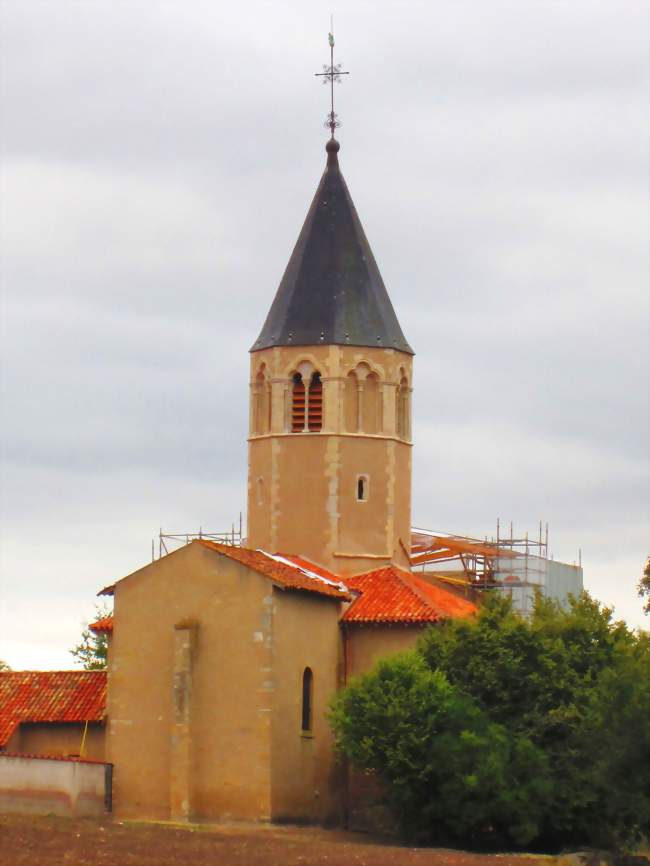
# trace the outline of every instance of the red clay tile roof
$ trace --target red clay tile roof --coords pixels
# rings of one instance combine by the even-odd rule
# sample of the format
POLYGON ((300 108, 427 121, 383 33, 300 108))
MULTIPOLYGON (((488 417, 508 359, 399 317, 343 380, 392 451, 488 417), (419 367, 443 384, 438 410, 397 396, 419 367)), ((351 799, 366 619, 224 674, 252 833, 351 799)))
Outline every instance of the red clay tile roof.
POLYGON ((476 605, 395 566, 390 566, 345 579, 348 588, 361 593, 344 614, 342 621, 348 623, 432 623, 448 618, 462 618, 471 616, 477 613, 476 605))
POLYGON ((97 634, 102 633, 112 633, 113 629, 113 615, 109 614, 96 620, 95 622, 89 624, 88 628, 97 634))
POLYGON ((343 582, 338 576, 302 558, 280 554, 271 554, 261 550, 255 550, 216 543, 205 539, 200 539, 193 542, 218 552, 249 567, 287 589, 305 590, 341 600, 351 599, 343 582))
POLYGON ((0 671, 0 748, 6 745, 18 725, 22 722, 72 722, 101 721, 104 717, 106 701, 106 671, 76 671, 0 671))

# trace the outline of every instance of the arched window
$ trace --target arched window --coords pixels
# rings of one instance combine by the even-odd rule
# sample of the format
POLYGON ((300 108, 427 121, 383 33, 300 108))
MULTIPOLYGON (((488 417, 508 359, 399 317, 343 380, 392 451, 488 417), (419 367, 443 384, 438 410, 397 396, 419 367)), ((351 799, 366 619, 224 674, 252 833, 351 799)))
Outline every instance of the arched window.
POLYGON ((397 413, 397 435, 402 438, 409 439, 410 427, 409 400, 409 392, 408 381, 404 375, 400 382, 397 395, 397 403, 396 407, 397 413))
POLYGON ((357 501, 364 502, 368 500, 368 475, 361 475, 357 477, 357 501))
POLYGON ((292 378, 291 413, 291 429, 292 433, 307 432, 321 432, 323 422, 323 387, 319 371, 309 372, 314 368, 306 362, 300 365, 301 372, 295 372, 292 378), (308 381, 308 387, 304 384, 308 381))
POLYGON ((303 671, 302 686, 302 701, 301 728, 303 732, 311 733, 313 725, 313 674, 311 668, 307 667, 303 671))
POLYGON ((320 373, 314 372, 312 376, 309 388, 308 401, 308 430, 311 432, 320 432, 322 428, 322 415, 323 391, 320 373))
POLYGON ((292 432, 302 432, 305 427, 305 388, 302 377, 300 373, 295 373, 293 377, 292 402, 291 427, 292 432))

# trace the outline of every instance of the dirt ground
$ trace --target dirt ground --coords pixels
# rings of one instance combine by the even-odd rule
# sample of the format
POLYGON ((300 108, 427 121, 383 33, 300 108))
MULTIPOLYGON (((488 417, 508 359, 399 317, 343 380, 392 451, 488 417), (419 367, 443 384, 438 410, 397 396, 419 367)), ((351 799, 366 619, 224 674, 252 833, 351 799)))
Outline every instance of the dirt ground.
POLYGON ((505 866, 549 866, 554 860, 530 855, 480 855, 444 849, 416 849, 388 844, 364 835, 313 828, 247 825, 191 825, 187 827, 163 824, 125 823, 107 820, 0 815, 0 866, 144 866, 365 866, 505 866))

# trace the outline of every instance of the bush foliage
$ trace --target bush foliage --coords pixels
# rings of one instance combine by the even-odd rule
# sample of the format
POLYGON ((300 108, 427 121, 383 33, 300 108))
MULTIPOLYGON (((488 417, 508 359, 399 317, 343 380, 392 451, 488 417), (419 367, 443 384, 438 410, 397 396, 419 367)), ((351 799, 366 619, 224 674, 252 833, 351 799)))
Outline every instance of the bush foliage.
POLYGON ((377 773, 383 780, 386 800, 404 835, 415 840, 482 845, 623 845, 650 833, 650 643, 646 634, 636 634, 612 620, 612 613, 584 594, 566 610, 540 597, 530 621, 517 616, 504 598, 490 595, 476 620, 452 620, 430 629, 415 650, 380 662, 373 671, 351 683, 333 702, 331 718, 338 745, 356 768, 377 773))

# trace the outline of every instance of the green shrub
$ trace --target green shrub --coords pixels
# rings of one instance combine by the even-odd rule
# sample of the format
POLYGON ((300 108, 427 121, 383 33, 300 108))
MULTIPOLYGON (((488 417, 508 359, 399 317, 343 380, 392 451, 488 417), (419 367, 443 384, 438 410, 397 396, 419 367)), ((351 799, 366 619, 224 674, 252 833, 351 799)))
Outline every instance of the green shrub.
POLYGON ((531 620, 520 618, 500 596, 489 597, 476 620, 452 620, 429 630, 414 652, 381 662, 373 671, 355 681, 334 700, 331 718, 338 745, 357 768, 375 771, 385 784, 386 800, 404 834, 412 838, 480 844, 528 844, 557 848, 566 845, 631 843, 650 832, 650 643, 646 635, 633 633, 612 619, 612 613, 584 594, 565 609, 539 598, 531 620))
POLYGON ((379 663, 374 671, 352 683, 335 701, 331 717, 339 745, 357 768, 376 771, 386 785, 386 800, 404 835, 419 841, 448 841, 460 838, 480 844, 502 839, 524 845, 537 835, 547 792, 547 768, 543 754, 523 737, 511 737, 503 726, 493 723, 479 705, 450 684, 442 671, 429 669, 421 655, 412 651, 379 663))

